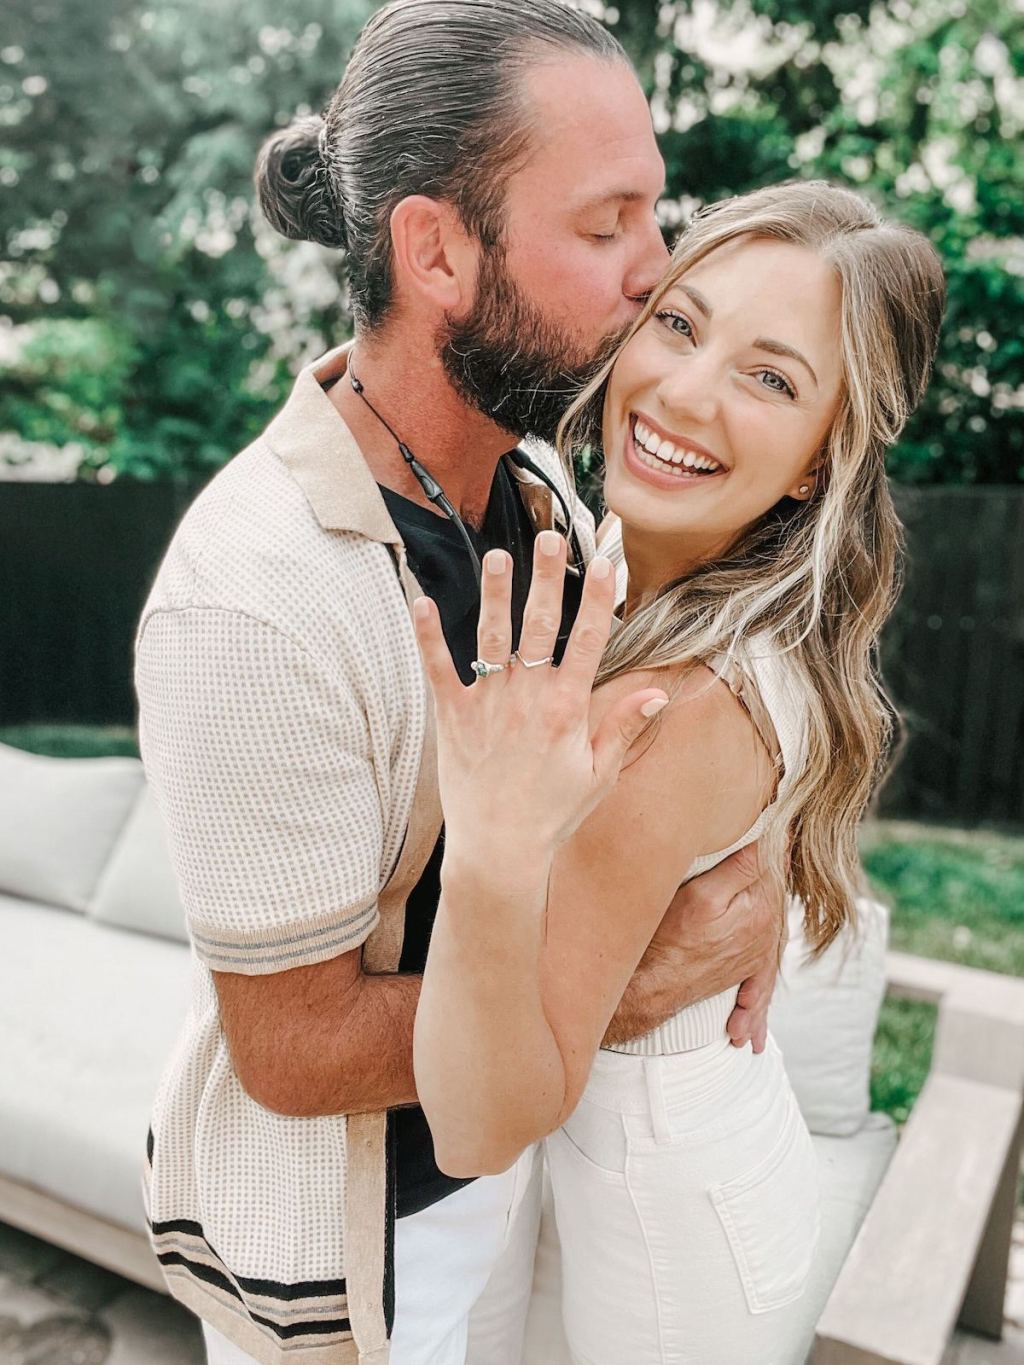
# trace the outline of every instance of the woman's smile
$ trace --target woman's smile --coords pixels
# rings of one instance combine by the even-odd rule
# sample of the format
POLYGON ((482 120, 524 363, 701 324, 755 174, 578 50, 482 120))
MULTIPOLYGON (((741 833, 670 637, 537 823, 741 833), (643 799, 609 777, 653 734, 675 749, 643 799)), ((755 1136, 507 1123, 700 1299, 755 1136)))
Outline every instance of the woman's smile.
POLYGON ((603 412, 606 458, 604 492, 606 507, 620 518, 631 581, 644 593, 674 581, 726 550, 784 500, 808 502, 818 485, 818 460, 839 405, 842 374, 839 341, 840 284, 834 267, 822 254, 797 243, 740 235, 708 253, 668 283, 653 301, 652 311, 622 347, 608 376, 603 412), (803 377, 813 363, 815 379, 803 377))
POLYGON ((625 464, 636 478, 676 491, 702 483, 723 478, 729 471, 706 448, 691 439, 666 431, 644 415, 632 411, 629 416, 625 438, 625 464))

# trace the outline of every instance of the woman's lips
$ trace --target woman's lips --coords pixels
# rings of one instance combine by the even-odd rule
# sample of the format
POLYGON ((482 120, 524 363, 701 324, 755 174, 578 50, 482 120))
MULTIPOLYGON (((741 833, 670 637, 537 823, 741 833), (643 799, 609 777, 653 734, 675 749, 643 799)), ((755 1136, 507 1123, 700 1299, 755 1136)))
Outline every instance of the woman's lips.
POLYGON ((656 456, 650 456, 645 450, 642 457, 634 438, 635 417, 631 417, 627 420, 624 442, 624 463, 633 476, 656 487, 677 492, 717 480, 728 472, 723 468, 716 472, 697 473, 685 467, 665 464, 662 469, 655 466, 659 463, 656 456))

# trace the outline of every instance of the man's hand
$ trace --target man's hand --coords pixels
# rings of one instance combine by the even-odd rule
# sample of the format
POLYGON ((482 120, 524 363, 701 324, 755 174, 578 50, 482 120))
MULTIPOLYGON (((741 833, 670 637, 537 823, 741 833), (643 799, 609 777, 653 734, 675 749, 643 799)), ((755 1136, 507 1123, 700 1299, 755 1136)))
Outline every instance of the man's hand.
POLYGON ((750 1041, 756 1054, 766 1046, 768 1010, 774 988, 784 924, 781 882, 761 870, 756 843, 739 851, 713 869, 681 888, 667 911, 626 992, 604 1040, 611 1045, 647 1032, 681 1009, 742 982, 736 1006, 726 1027, 734 1045, 740 1047, 750 1041))

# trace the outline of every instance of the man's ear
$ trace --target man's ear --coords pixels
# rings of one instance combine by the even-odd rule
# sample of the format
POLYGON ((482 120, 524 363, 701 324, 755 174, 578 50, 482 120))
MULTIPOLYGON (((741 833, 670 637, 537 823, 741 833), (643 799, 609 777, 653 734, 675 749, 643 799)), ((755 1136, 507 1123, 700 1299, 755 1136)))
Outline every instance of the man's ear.
POLYGON ((451 205, 424 195, 412 195, 401 200, 392 211, 390 225, 397 284, 446 313, 461 314, 471 305, 474 296, 479 247, 467 232, 456 210, 451 205))

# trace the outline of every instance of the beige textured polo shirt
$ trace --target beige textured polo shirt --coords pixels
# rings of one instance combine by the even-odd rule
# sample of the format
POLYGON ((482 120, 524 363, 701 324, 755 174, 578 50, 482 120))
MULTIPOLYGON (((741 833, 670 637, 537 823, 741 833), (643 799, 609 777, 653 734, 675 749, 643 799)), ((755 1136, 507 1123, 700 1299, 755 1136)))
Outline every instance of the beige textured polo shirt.
MULTIPOLYGON (((143 762, 165 822, 193 946, 191 1009, 155 1099, 143 1187, 152 1240, 172 1294, 265 1365, 384 1365, 388 1351, 384 1306, 386 1206, 385 1115, 290 1117, 269 1112, 246 1094, 234 1073, 219 1019, 211 969, 263 974, 321 961, 362 945, 366 970, 395 971, 401 950, 405 900, 433 849, 440 823, 430 709, 408 608, 419 590, 407 566, 402 542, 352 435, 320 385, 345 368, 347 345, 302 370, 285 405, 262 435, 221 470, 191 506, 168 549, 137 627, 135 672, 143 762)), ((593 554, 593 522, 549 449, 531 446, 531 454, 570 502, 585 559, 593 554)), ((524 497, 538 527, 552 524, 553 498, 525 475, 524 497)))

